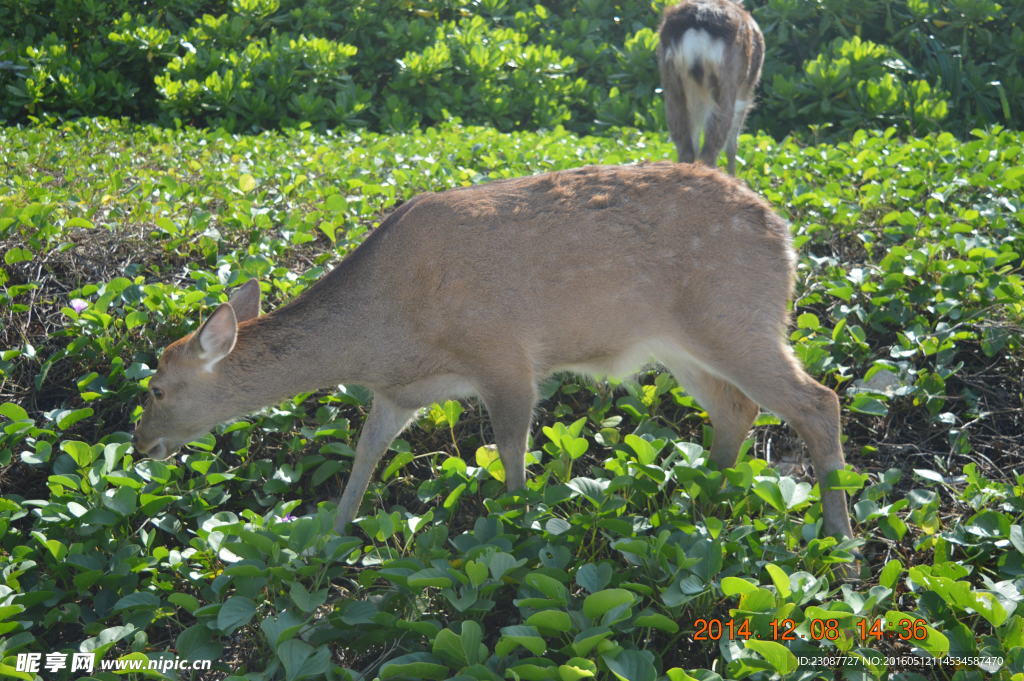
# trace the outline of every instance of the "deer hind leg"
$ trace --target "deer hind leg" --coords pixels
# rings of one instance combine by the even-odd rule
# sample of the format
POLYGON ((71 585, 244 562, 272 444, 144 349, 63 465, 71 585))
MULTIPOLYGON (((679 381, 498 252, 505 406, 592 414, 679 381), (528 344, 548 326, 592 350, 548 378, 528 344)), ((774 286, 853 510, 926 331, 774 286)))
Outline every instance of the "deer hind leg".
POLYGON ((818 383, 803 370, 793 352, 781 337, 736 330, 723 340, 724 331, 699 340, 691 337, 679 347, 695 354, 695 361, 668 363, 687 387, 709 412, 716 429, 712 460, 717 465, 727 465, 735 461, 735 452, 724 452, 725 445, 738 447, 755 414, 754 409, 728 389, 719 387, 727 383, 751 401, 778 415, 793 427, 807 445, 817 481, 821 489, 824 529, 829 535, 852 536, 845 492, 828 488, 828 474, 846 467, 840 440, 840 417, 839 400, 833 391, 818 383), (725 439, 720 446, 717 420, 723 420, 711 410, 716 397, 727 406, 715 408, 726 418, 725 439), (702 376, 701 369, 711 377, 702 376), (692 387, 685 384, 690 379, 692 387))
POLYGON ((734 466, 741 445, 758 413, 758 406, 731 383, 712 374, 692 363, 676 360, 669 367, 686 391, 690 393, 708 413, 714 430, 713 442, 709 462, 718 469, 734 466))
MULTIPOLYGON (((735 175, 736 159, 738 147, 738 137, 741 131, 751 105, 750 99, 745 99, 741 97, 735 100, 732 127, 729 133, 726 146, 726 150, 728 165, 728 171, 731 175, 735 175)), ((752 98, 752 92, 746 96, 752 98)))
MULTIPOLYGON (((700 154, 700 160, 705 164, 711 167, 717 167, 717 158, 723 149, 733 136, 735 121, 735 110, 737 94, 737 88, 722 82, 716 74, 712 79, 711 89, 714 102, 713 108, 704 132, 704 139, 700 154)), ((730 157, 729 172, 734 174, 735 164, 734 153, 730 157)))
POLYGON ((379 392, 374 395, 372 407, 363 427, 356 448, 355 458, 349 478, 337 507, 334 528, 339 534, 343 533, 356 515, 376 465, 393 440, 406 427, 416 410, 400 407, 379 392))
MULTIPOLYGON (((667 123, 671 138, 676 146, 678 162, 693 163, 696 159, 696 151, 703 122, 692 117, 690 110, 694 102, 689 101, 680 76, 673 64, 663 62, 661 71, 667 123)), ((691 93, 688 97, 700 96, 696 93, 691 93)))
POLYGON ((737 353, 714 368, 748 396, 763 407, 779 415, 794 428, 807 445, 817 480, 821 489, 824 529, 829 535, 852 536, 845 491, 828 488, 827 480, 829 474, 845 467, 845 461, 840 441, 840 409, 838 397, 833 391, 818 383, 805 372, 789 347, 780 339, 769 346, 747 352, 737 353))

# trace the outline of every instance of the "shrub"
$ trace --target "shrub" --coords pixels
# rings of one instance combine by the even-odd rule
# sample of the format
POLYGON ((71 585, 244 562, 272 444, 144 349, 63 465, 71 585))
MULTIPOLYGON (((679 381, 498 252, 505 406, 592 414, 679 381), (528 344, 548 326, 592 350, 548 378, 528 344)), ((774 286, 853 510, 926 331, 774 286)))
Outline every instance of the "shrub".
POLYGON ((149 16, 130 14, 139 4, 130 0, 103 2, 99 0, 0 0, 0 16, 4 17, 0 36, 0 119, 19 121, 29 116, 55 115, 65 117, 104 115, 125 115, 144 120, 153 119, 157 114, 154 79, 159 67, 171 57, 177 42, 172 39, 200 9, 216 4, 199 0, 159 0, 152 2, 149 16))
POLYGON ((406 53, 400 61, 400 69, 385 91, 385 101, 404 102, 395 112, 382 112, 381 122, 384 127, 407 127, 410 122, 432 124, 446 120, 454 114, 468 122, 491 124, 501 129, 553 127, 570 119, 569 105, 584 92, 586 84, 582 79, 574 78, 575 62, 548 45, 530 45, 526 35, 510 28, 493 28, 480 15, 455 22, 447 22, 436 29, 434 42, 421 51, 406 53))
POLYGON ((368 106, 369 93, 356 86, 345 70, 358 50, 353 46, 321 38, 300 35, 296 38, 273 34, 267 39, 239 40, 244 22, 224 15, 215 18, 208 15, 189 33, 200 46, 170 61, 164 73, 156 76, 156 85, 163 98, 160 104, 164 112, 192 123, 225 127, 229 130, 266 128, 308 121, 319 127, 366 124, 358 115, 368 106), (245 47, 231 47, 240 41, 245 47), (221 39, 203 40, 212 35, 221 39))
MULTIPOLYGON (((375 130, 402 129, 456 117, 509 130, 564 125, 577 132, 623 125, 664 130, 654 53, 659 12, 667 0, 557 3, 528 0, 385 0, 153 0, 147 3, 52 0, 0 0, 0 15, 10 19, 0 33, 0 117, 13 123, 46 116, 126 115, 136 119, 248 128, 290 127, 306 119, 319 127, 364 125, 375 130)), ((753 0, 749 3, 767 38, 767 53, 759 100, 747 127, 780 137, 815 126, 815 132, 844 137, 857 128, 895 126, 900 133, 926 132, 941 127, 965 137, 972 128, 994 124, 1021 127, 1024 116, 1024 4, 974 0, 753 0)))
POLYGON ((816 58, 806 63, 802 74, 791 78, 777 72, 768 88, 764 106, 783 115, 789 124, 797 127, 820 124, 835 125, 846 134, 862 127, 887 127, 893 125, 910 132, 925 132, 937 129, 948 113, 947 101, 948 93, 933 90, 927 81, 915 77, 913 69, 892 49, 854 36, 849 39, 836 39, 816 58))
POLYGON ((845 117, 837 132, 846 136, 852 128, 876 126, 884 121, 896 123, 901 131, 933 129, 939 120, 943 127, 965 137, 973 128, 998 123, 1019 128, 1024 122, 1024 109, 1018 103, 1024 99, 1024 3, 997 3, 992 0, 903 0, 896 2, 841 0, 752 0, 752 11, 765 33, 767 45, 761 104, 750 117, 750 129, 763 129, 777 136, 804 129, 813 113, 825 116, 809 123, 831 122, 836 114, 823 112, 806 82, 809 69, 818 69, 831 58, 850 59, 849 51, 863 50, 869 42, 889 50, 883 65, 890 75, 874 76, 874 86, 853 82, 847 90, 833 90, 832 102, 845 117), (793 119, 794 109, 785 104, 789 96, 802 97, 808 112, 793 119), (939 100, 947 102, 947 114, 943 117, 939 100))

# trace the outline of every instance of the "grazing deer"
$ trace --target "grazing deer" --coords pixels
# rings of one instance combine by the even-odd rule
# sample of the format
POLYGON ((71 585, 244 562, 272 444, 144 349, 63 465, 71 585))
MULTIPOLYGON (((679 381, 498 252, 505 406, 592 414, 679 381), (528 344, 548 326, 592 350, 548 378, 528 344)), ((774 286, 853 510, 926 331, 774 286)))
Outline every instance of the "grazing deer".
POLYGON ((710 462, 720 468, 732 465, 761 405, 787 419, 807 443, 822 493, 824 529, 833 535, 852 535, 844 491, 827 487, 826 475, 844 467, 838 396, 806 375, 784 338, 796 262, 787 225, 763 200, 734 179, 705 167, 665 162, 617 167, 587 167, 420 195, 400 206, 335 269, 294 300, 267 315, 259 315, 259 283, 248 280, 195 331, 167 347, 149 384, 150 394, 135 433, 135 450, 161 459, 221 422, 307 391, 346 382, 372 388, 374 401, 358 442, 351 474, 338 506, 335 527, 340 533, 355 516, 377 462, 422 405, 452 397, 479 395, 489 413, 509 489, 525 485, 525 452, 540 380, 556 370, 619 376, 655 359, 665 364, 709 413, 715 428, 710 462))
POLYGON ((729 173, 734 175, 738 135, 753 100, 755 89, 760 77, 765 48, 763 36, 753 17, 733 0, 686 0, 665 9, 659 30, 660 40, 657 54, 669 130, 676 147, 679 162, 692 162, 697 158, 707 165, 714 167, 721 150, 726 147, 729 173), (702 131, 704 135, 703 146, 699 143, 702 131))

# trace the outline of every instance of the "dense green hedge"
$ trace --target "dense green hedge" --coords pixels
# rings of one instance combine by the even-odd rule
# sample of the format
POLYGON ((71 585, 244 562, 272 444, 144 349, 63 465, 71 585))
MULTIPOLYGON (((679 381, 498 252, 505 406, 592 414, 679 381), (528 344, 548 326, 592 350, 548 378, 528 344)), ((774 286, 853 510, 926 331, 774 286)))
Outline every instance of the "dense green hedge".
MULTIPOLYGON (((154 0, 143 4, 126 0, 0 0, 0 119, 16 123, 47 116, 125 115, 137 120, 217 126, 239 131, 311 123, 320 128, 342 126, 398 131, 455 117, 505 130, 565 126, 578 132, 619 125, 664 129, 654 58, 657 19, 665 0, 561 3, 524 0, 154 0)), ((895 126, 913 134, 942 128, 961 133, 995 121, 1018 129, 1024 119, 1024 2, 1000 4, 989 0, 756 0, 749 3, 767 35, 768 49, 760 104, 750 124, 777 136, 811 129, 817 134, 845 134, 858 128, 895 126)))

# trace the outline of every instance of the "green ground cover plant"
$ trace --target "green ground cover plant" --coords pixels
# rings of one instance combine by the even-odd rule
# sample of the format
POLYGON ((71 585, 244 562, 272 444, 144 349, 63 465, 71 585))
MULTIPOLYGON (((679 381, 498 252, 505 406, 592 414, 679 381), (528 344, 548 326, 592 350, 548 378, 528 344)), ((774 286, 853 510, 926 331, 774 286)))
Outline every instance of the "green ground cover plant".
MULTIPOLYGON (((527 0, 153 0, 147 2, 80 0, 0 0, 0 120, 19 124, 38 119, 106 115, 173 125, 174 121, 244 132, 312 123, 321 130, 338 127, 396 131, 448 122, 451 117, 508 131, 562 125, 581 134, 620 125, 660 131, 665 128, 654 58, 660 13, 667 0, 548 2, 527 0)), ((747 126, 780 138, 790 133, 844 139, 858 129, 895 127, 903 134, 921 134, 942 129, 966 138, 971 129, 998 123, 1019 130, 1024 120, 1024 4, 974 0, 751 0, 747 4, 765 32, 767 49, 759 102, 747 126)))
MULTIPOLYGON (((0 677, 34 679, 16 669, 17 653, 93 652, 105 660, 210 659, 211 672, 166 671, 166 678, 292 679, 669 679, 1023 679, 1024 675, 1024 530, 1024 380, 1021 194, 1024 135, 995 128, 962 143, 947 132, 899 141, 892 131, 856 134, 848 143, 811 146, 744 136, 744 178, 791 220, 801 262, 790 336, 805 365, 842 398, 851 503, 862 538, 864 581, 841 584, 832 573, 860 543, 819 538, 818 492, 799 471, 797 442, 771 414, 763 414, 735 469, 715 473, 702 466, 709 435, 704 413, 668 375, 652 370, 619 384, 585 383, 560 375, 546 382, 532 440, 529 488, 522 499, 504 495, 485 415, 476 403, 449 402, 426 409, 381 464, 354 537, 331 533, 331 511, 371 395, 354 385, 303 395, 222 427, 168 462, 142 460, 131 449, 130 432, 161 347, 189 330, 237 284, 259 277, 267 308, 296 296, 356 246, 391 208, 419 192, 568 167, 671 157, 666 137, 622 129, 614 138, 580 137, 567 131, 503 134, 492 128, 448 126, 401 134, 288 132, 245 136, 96 119, 53 127, 0 130, 0 677), (747 629, 700 640, 701 618, 747 629), (857 669, 809 659, 842 654, 864 661, 857 669), (872 637, 874 623, 884 624, 888 638, 872 637)), ((89 678, 111 681, 120 675, 97 669, 89 678)), ((40 678, 84 678, 64 671, 40 678)))

